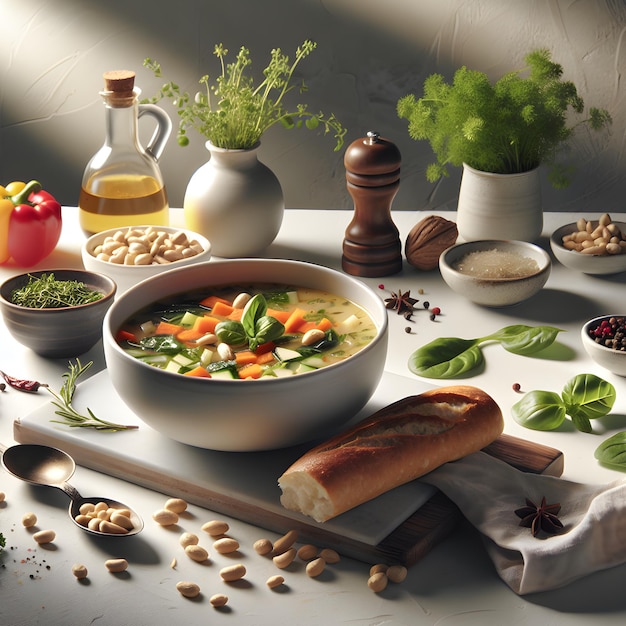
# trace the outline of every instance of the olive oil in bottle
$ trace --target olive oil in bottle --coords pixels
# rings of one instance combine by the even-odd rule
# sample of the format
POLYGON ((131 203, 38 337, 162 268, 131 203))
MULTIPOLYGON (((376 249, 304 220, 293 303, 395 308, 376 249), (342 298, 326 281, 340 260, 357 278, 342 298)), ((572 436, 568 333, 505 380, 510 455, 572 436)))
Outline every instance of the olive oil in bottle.
POLYGON ((157 163, 171 131, 171 121, 165 112, 155 105, 138 103, 139 89, 134 86, 135 73, 127 71, 105 72, 105 89, 101 94, 104 100, 106 117, 106 134, 104 144, 89 162, 84 172, 78 204, 80 225, 88 235, 112 228, 136 225, 167 225, 169 209, 168 200, 161 173, 157 163), (158 126, 148 146, 144 149, 139 142, 137 128, 138 119, 145 114, 152 116, 157 122, 158 126))

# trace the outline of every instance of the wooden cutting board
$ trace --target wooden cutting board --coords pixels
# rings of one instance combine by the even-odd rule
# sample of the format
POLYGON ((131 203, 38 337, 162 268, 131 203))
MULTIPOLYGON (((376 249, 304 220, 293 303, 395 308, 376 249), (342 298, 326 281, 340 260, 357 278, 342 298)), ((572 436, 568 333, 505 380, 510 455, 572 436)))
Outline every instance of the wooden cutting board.
MULTIPOLYGON (((53 422, 55 409, 48 400, 32 413, 14 422, 14 437, 17 442, 46 444, 62 449, 72 456, 78 464, 172 496, 182 497, 193 504, 281 533, 294 527, 299 530, 301 539, 337 549, 340 553, 369 563, 385 561, 413 564, 450 533, 461 519, 461 513, 453 503, 434 488, 416 481, 402 486, 323 524, 319 524, 297 513, 285 510, 280 504, 277 480, 281 473, 311 445, 258 453, 240 453, 209 451, 181 444, 164 437, 146 425, 126 407, 111 385, 107 372, 102 371, 78 386, 75 398, 76 409, 84 411, 88 406, 98 416, 123 423, 137 423, 138 430, 110 433, 70 428, 53 422)), ((503 435, 484 451, 524 471, 559 476, 563 470, 563 455, 558 450, 507 435, 503 435)), ((385 373, 371 401, 353 420, 358 420, 401 398, 423 392, 432 387, 416 379, 385 373)))

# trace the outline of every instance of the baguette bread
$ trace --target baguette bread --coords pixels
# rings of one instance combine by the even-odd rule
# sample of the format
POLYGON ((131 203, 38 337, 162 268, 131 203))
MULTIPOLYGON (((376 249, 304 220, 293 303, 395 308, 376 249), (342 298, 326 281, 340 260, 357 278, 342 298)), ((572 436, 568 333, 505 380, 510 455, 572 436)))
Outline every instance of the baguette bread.
POLYGON ((328 520, 393 488, 422 476, 446 462, 458 459, 483 448, 497 438, 503 430, 503 417, 500 409, 494 400, 482 390, 469 386, 449 386, 432 390, 400 400, 380 410, 345 432, 339 434, 310 450, 297 460, 280 476, 278 483, 282 493, 280 500, 285 509, 301 512, 319 522, 328 520))

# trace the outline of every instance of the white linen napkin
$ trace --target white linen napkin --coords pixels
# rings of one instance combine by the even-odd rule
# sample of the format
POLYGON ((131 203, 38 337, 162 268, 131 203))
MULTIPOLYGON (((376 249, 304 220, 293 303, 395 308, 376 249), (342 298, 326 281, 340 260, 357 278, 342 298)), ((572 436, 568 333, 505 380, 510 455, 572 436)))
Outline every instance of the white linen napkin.
POLYGON ((572 482, 556 477, 525 473, 483 452, 478 452, 455 462, 448 463, 419 479, 438 488, 458 506, 464 515, 482 534, 489 554, 501 578, 519 595, 559 588, 590 573, 612 567, 626 562, 626 479, 605 485, 589 485, 572 482), (558 516, 564 527, 558 535, 548 535, 543 532, 533 537, 530 528, 519 526, 520 520, 514 510, 524 507, 526 498, 539 505, 544 496, 548 504, 560 503, 561 510, 558 516))

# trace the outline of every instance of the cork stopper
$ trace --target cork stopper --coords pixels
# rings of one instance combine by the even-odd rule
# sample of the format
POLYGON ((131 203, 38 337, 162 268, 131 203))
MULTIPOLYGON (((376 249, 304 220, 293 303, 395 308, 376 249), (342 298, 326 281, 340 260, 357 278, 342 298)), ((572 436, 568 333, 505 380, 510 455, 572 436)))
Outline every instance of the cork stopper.
POLYGON ((133 101, 135 97, 134 83, 135 81, 135 72, 128 70, 114 70, 105 72, 103 76, 105 83, 105 93, 110 104, 114 106, 129 106, 133 101))

